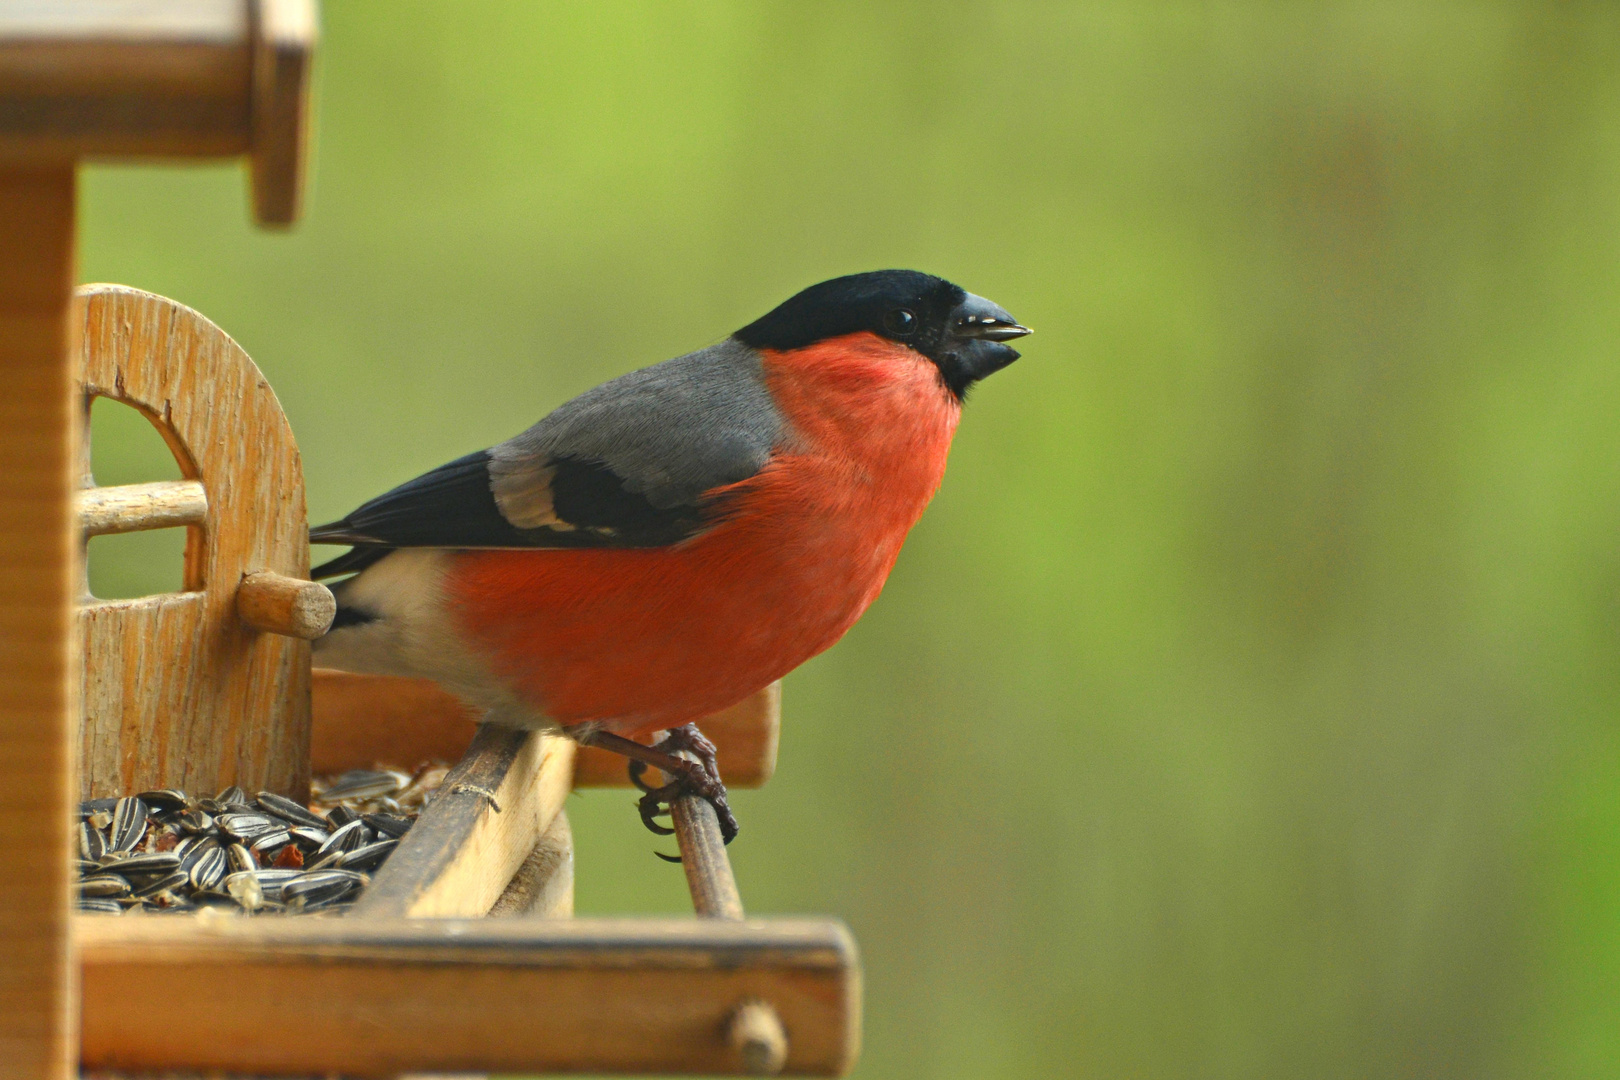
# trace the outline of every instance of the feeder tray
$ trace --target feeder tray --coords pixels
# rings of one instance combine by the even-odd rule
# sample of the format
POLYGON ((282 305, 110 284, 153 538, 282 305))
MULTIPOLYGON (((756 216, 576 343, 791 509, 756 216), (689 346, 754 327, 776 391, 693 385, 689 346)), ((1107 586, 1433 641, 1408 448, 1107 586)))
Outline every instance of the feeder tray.
MULTIPOLYGON (((92 1070, 375 1075, 428 1072, 846 1073, 858 1044, 860 973, 848 930, 832 919, 745 920, 711 807, 688 797, 671 808, 698 919, 573 919, 572 841, 561 804, 573 786, 626 783, 623 761, 555 737, 483 726, 431 684, 310 671, 309 644, 331 621, 332 596, 308 577, 304 498, 298 449, 270 386, 242 350, 201 314, 153 294, 106 284, 70 293, 75 163, 84 156, 247 156, 257 219, 287 225, 298 212, 315 20, 310 0, 195 0, 173 5, 81 0, 73 7, 28 6, 0 21, 0 226, 9 250, 0 272, 0 359, 13 390, 0 401, 0 675, 0 837, 14 861, 0 893, 0 1043, 16 1076, 66 1078, 73 1060, 92 1070), (72 801, 167 787, 207 794, 231 784, 307 799, 311 773, 433 758, 459 759, 441 791, 344 916, 68 915, 68 829, 72 801), (87 536, 178 525, 188 530, 182 591, 130 600, 96 601, 83 586, 82 545, 87 536), (138 408, 162 433, 181 468, 182 480, 98 489, 87 469, 83 406, 98 395, 138 408), (76 621, 80 653, 64 648, 76 621)), ((775 687, 703 723, 732 786, 763 783, 774 764, 778 695, 775 687)))

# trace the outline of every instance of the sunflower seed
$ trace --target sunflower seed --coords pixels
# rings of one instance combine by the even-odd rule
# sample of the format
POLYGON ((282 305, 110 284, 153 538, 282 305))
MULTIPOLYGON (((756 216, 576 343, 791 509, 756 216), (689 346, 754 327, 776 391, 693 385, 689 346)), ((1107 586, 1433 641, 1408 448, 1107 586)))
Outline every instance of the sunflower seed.
POLYGON ((228 860, 224 851, 216 846, 206 851, 189 869, 189 881, 195 889, 208 889, 218 884, 226 875, 228 867, 228 860))
POLYGON ((294 843, 298 844, 301 849, 310 850, 317 850, 328 839, 330 834, 325 830, 307 826, 299 826, 289 830, 294 843))
POLYGON ((336 868, 346 852, 339 850, 328 851, 325 855, 311 855, 304 869, 309 872, 319 871, 336 868))
POLYGON ((295 801, 271 792, 261 791, 256 796, 257 805, 263 810, 295 824, 325 829, 327 823, 323 819, 295 801))
POLYGON ((143 898, 151 897, 157 894, 186 884, 188 880, 187 875, 183 872, 177 870, 172 873, 155 877, 144 885, 134 889, 134 895, 143 898))
POLYGON ((79 818, 83 820, 98 812, 109 812, 113 810, 118 800, 117 798, 99 798, 80 802, 78 810, 79 818))
POLYGON ((263 899, 280 903, 283 897, 283 890, 288 883, 303 877, 302 871, 292 870, 267 869, 252 872, 252 875, 259 885, 263 899))
POLYGON ((330 823, 331 829, 335 830, 361 817, 361 815, 342 805, 335 807, 326 814, 326 819, 330 823))
POLYGON ((84 859, 92 862, 101 858, 106 852, 106 846, 105 839, 99 829, 94 828, 87 821, 80 824, 78 830, 78 847, 80 856, 84 859))
POLYGON ((220 804, 234 806, 251 807, 251 801, 244 790, 238 786, 232 784, 215 796, 215 801, 220 804))
POLYGON ((284 846, 291 841, 290 833, 283 828, 269 832, 262 833, 250 839, 248 845, 254 853, 271 853, 284 846))
POLYGON ((411 778, 398 772, 374 770, 352 770, 345 773, 320 793, 325 801, 362 800, 389 796, 403 789, 411 778))
POLYGON ((127 877, 133 875, 171 875, 179 871, 180 859, 170 852, 133 855, 119 859, 109 864, 119 874, 127 877))
POLYGON ((362 816, 362 820, 380 836, 396 839, 403 837, 413 824, 410 820, 387 814, 367 814, 362 816))
POLYGON ((223 876, 228 865, 228 858, 218 842, 206 837, 204 842, 193 846, 181 859, 180 871, 186 873, 195 887, 198 879, 196 868, 213 854, 218 854, 219 876, 223 876))
POLYGON ((227 876, 222 883, 225 891, 238 905, 249 911, 255 911, 264 905, 265 898, 262 886, 252 872, 238 872, 227 876))
POLYGON ((158 789, 139 793, 138 797, 152 810, 162 812, 183 811, 188 808, 190 801, 184 792, 172 789, 158 789))
POLYGON ((146 833, 148 810, 146 806, 138 797, 127 797, 118 800, 114 807, 110 848, 117 851, 132 851, 146 833))
POLYGON ((344 896, 357 887, 358 883, 348 875, 328 872, 308 874, 296 880, 286 883, 281 892, 283 900, 296 910, 330 902, 344 896))
POLYGON ((399 844, 398 839, 389 839, 362 846, 344 853, 337 862, 340 868, 357 870, 372 869, 382 862, 399 844))
POLYGON ((323 856, 332 852, 350 851, 366 843, 370 839, 369 830, 362 819, 356 819, 332 832, 328 838, 317 850, 317 856, 323 856))
POLYGON ((113 899, 83 897, 78 900, 77 906, 79 911, 89 913, 120 915, 124 913, 124 908, 118 901, 113 899))
POLYGON ((82 879, 78 884, 78 892, 81 897, 115 898, 127 895, 131 892, 130 883, 121 876, 110 874, 103 874, 82 879))
POLYGON ((244 844, 236 843, 231 845, 226 849, 229 867, 232 872, 252 871, 258 868, 257 861, 249 849, 244 844))
POLYGON ((280 830, 286 828, 283 823, 267 815, 255 813, 229 813, 220 816, 217 821, 221 828, 230 836, 244 840, 269 832, 280 830))
POLYGON ((202 835, 213 831, 215 827, 215 819, 207 813, 201 810, 194 810, 181 814, 177 823, 181 831, 189 835, 202 835))

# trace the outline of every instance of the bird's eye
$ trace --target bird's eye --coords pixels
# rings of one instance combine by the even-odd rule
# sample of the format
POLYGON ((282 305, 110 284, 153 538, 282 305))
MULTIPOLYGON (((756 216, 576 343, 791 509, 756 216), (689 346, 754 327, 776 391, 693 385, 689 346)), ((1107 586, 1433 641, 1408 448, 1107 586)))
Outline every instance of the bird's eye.
POLYGON ((891 333, 897 336, 908 336, 916 327, 916 318, 912 311, 904 309, 893 309, 884 315, 884 326, 891 333))

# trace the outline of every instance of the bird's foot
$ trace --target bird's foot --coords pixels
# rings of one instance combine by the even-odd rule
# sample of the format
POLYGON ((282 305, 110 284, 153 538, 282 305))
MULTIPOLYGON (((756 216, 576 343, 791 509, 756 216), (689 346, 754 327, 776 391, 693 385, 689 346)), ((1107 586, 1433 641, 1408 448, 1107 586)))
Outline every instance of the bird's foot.
POLYGON ((667 836, 674 831, 654 820, 669 813, 668 805, 682 796, 695 795, 710 803, 716 813, 724 842, 729 844, 739 832, 738 823, 728 804, 726 789, 719 776, 714 745, 691 723, 669 730, 657 746, 648 746, 605 730, 597 725, 583 723, 563 728, 564 733, 581 744, 611 751, 630 759, 630 780, 645 793, 639 804, 642 819, 650 830, 667 836), (642 779, 648 765, 659 768, 671 781, 660 787, 651 787, 642 779), (677 756, 682 751, 690 753, 697 761, 677 756))
POLYGON ((689 768, 677 774, 671 782, 659 787, 648 785, 643 778, 648 766, 644 761, 632 759, 628 765, 631 782, 645 794, 637 805, 643 822, 649 830, 661 835, 670 835, 675 831, 657 822, 656 818, 666 816, 674 800, 685 795, 695 795, 710 803, 716 813, 724 842, 729 844, 739 832, 739 825, 729 806, 726 789, 719 775, 715 745, 703 735, 695 725, 691 723, 667 730, 655 749, 672 755, 685 751, 697 758, 697 764, 680 758, 689 768))

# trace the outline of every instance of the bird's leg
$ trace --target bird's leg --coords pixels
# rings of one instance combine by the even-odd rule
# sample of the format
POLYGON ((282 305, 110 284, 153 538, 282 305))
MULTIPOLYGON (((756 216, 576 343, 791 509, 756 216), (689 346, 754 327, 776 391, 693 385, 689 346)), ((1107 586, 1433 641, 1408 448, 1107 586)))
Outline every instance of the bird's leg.
POLYGON ((673 832, 652 820, 666 812, 666 805, 683 794, 695 794, 709 802, 715 809, 724 840, 727 844, 738 834, 739 826, 728 804, 726 789, 719 776, 714 745, 692 723, 668 730, 658 745, 651 747, 597 728, 578 725, 585 730, 563 729, 582 745, 595 746, 630 758, 630 779, 644 794, 638 805, 644 823, 652 831, 666 835, 673 832), (663 787, 649 787, 642 778, 647 766, 657 767, 672 780, 663 787), (678 751, 688 751, 700 760, 694 762, 675 756, 678 751))

